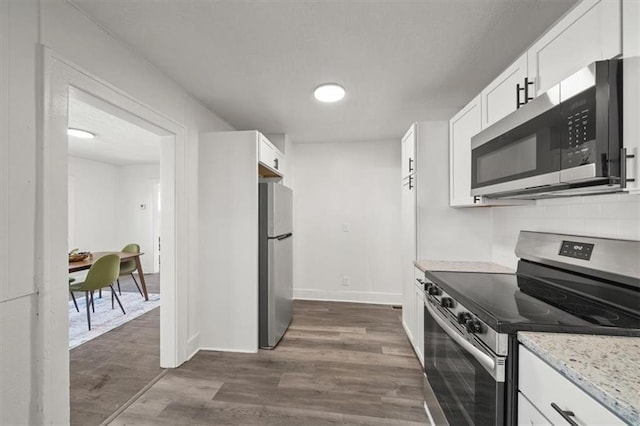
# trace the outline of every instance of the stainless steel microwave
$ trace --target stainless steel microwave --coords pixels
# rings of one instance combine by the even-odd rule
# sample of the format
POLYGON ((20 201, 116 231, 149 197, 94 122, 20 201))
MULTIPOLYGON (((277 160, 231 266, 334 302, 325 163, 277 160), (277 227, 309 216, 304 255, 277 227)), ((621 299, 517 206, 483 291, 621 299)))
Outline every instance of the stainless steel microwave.
POLYGON ((478 134, 471 138, 472 171, 471 176, 471 196, 481 195, 498 198, 541 198, 545 196, 574 195, 588 193, 615 192, 625 185, 625 164, 620 162, 622 146, 622 60, 595 61, 478 134))

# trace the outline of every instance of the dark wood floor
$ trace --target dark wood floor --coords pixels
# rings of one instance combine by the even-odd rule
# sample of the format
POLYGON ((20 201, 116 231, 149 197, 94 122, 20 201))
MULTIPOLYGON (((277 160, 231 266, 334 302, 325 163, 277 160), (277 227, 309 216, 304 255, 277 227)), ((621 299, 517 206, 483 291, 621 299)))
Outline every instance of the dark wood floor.
MULTIPOLYGON (((99 425, 120 407, 139 392, 162 371, 159 366, 160 362, 159 335, 160 307, 149 312, 109 332, 71 350, 70 355, 70 403, 71 425, 99 425)), ((150 292, 156 293, 159 289, 159 277, 156 273, 145 277, 150 292)), ((120 283, 123 291, 138 292, 130 278, 123 278, 120 283)))
POLYGON ((296 301, 294 305, 294 318, 289 330, 278 347, 272 351, 261 350, 258 354, 247 354, 201 351, 191 360, 179 368, 170 370, 111 423, 117 425, 255 424, 300 425, 350 424, 357 425, 386 424, 425 424, 427 420, 423 410, 420 365, 411 349, 401 325, 401 311, 385 306, 344 303, 296 301))

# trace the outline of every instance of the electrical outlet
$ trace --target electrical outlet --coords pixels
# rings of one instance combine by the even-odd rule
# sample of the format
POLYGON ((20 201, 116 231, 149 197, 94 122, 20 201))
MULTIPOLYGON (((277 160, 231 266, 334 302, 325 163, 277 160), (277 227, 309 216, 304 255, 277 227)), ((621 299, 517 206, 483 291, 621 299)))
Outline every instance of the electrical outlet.
POLYGON ((347 276, 343 276, 342 281, 342 285, 345 286, 349 286, 350 284, 350 278, 347 276))
POLYGON ((343 223, 342 226, 342 231, 345 232, 349 232, 350 228, 349 224, 347 223, 343 223))

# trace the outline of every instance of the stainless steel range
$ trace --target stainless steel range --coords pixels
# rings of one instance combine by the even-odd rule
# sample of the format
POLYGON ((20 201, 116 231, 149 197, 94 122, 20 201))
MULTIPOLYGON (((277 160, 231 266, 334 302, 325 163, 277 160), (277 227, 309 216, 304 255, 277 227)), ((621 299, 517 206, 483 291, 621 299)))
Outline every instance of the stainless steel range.
POLYGON ((517 331, 537 331, 640 336, 640 241, 620 240, 557 234, 521 231, 516 249, 519 260, 516 274, 453 272, 426 272, 425 293, 424 355, 427 386, 432 389, 437 401, 429 400, 426 404, 438 424, 446 422, 452 425, 489 425, 516 424, 517 344, 516 335, 517 331))

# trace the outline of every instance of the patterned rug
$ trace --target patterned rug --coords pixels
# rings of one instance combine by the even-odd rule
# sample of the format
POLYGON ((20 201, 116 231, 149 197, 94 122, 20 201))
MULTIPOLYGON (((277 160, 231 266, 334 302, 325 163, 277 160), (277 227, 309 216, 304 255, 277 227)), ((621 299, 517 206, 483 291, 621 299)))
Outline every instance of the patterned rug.
POLYGON ((140 293, 124 292, 119 297, 126 313, 122 313, 116 301, 115 308, 111 310, 111 299, 110 290, 105 290, 102 298, 97 297, 97 292, 94 300, 95 312, 91 312, 91 330, 88 330, 84 293, 76 293, 76 299, 78 304, 79 312, 77 312, 72 300, 69 301, 69 350, 74 348, 111 330, 155 308, 160 306, 160 294, 148 294, 150 300, 145 302, 140 293))

